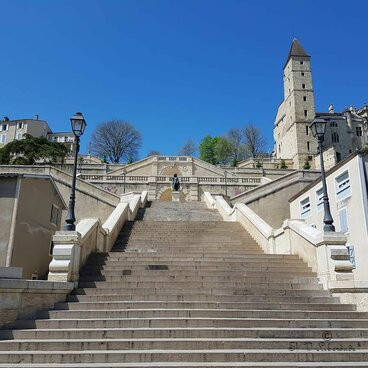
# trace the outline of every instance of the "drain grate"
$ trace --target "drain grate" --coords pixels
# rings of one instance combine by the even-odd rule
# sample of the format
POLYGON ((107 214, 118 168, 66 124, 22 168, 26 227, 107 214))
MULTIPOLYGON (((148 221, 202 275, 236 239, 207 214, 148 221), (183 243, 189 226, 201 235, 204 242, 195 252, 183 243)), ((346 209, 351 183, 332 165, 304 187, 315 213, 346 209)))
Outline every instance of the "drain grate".
POLYGON ((168 270, 168 266, 166 265, 149 265, 145 268, 148 270, 168 270))

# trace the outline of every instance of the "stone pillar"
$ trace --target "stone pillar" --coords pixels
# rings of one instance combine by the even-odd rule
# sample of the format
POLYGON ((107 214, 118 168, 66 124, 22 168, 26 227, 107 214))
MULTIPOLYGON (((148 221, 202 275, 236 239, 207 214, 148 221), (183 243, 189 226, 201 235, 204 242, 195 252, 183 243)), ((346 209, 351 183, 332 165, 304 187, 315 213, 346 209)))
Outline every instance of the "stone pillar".
POLYGON ((180 192, 178 191, 172 191, 172 202, 180 202, 180 192))
POLYGON ((157 185, 156 176, 150 176, 148 179, 148 199, 149 201, 153 201, 156 200, 157 192, 157 185))
POLYGON ((320 280, 326 289, 331 289, 341 287, 344 285, 354 282, 353 269, 352 263, 350 262, 348 250, 346 246, 346 236, 341 233, 331 232, 325 232, 320 242, 316 244, 317 250, 318 274, 320 280))
POLYGON ((193 201, 198 201, 200 200, 199 196, 198 183, 198 178, 196 177, 191 177, 190 180, 190 189, 189 187, 190 193, 190 200, 193 201))
POLYGON ((79 270, 81 247, 81 239, 80 234, 76 231, 57 231, 53 237, 53 252, 52 254, 53 258, 49 266, 48 281, 69 281, 76 282, 79 278, 79 270))

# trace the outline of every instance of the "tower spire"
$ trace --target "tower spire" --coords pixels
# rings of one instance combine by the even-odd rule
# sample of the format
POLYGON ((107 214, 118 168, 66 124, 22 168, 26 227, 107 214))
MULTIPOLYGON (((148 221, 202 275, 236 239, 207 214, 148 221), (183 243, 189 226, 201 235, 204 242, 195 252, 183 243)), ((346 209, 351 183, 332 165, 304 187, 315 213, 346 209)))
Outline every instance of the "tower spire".
POLYGON ((293 41, 291 45, 290 49, 285 65, 287 64, 291 57, 310 57, 310 55, 308 55, 300 43, 297 38, 294 37, 293 41))

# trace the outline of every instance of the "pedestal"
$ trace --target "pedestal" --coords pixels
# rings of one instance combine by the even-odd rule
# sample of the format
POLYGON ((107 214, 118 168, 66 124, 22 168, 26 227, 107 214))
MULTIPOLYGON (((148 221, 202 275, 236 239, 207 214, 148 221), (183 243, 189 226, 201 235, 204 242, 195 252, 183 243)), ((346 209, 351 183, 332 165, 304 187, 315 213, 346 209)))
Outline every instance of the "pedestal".
POLYGON ((172 202, 180 202, 180 192, 178 191, 172 191, 172 202))

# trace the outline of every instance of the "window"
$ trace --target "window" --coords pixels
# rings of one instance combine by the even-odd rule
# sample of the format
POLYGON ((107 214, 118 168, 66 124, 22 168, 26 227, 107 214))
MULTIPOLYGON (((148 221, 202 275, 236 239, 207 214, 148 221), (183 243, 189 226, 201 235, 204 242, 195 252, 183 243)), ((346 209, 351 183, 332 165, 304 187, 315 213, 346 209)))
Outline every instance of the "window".
POLYGON ((17 140, 21 140, 23 136, 23 134, 22 133, 18 133, 17 132, 16 137, 17 140))
POLYGON ((348 224, 347 215, 347 211, 346 207, 341 209, 340 209, 338 213, 339 217, 340 228, 340 232, 344 233, 344 234, 348 232, 349 231, 348 224))
POLYGON ((306 126, 306 134, 308 137, 309 133, 309 128, 310 127, 306 126))
POLYGON ((347 247, 349 255, 349 259, 353 266, 353 269, 357 268, 356 267, 355 255, 354 246, 352 245, 347 245, 347 247))
POLYGON ((1 131, 7 131, 8 129, 8 124, 2 124, 1 129, 1 131))
POLYGON ((334 132, 332 134, 332 142, 337 143, 339 142, 339 137, 338 133, 334 132))
POLYGON ((337 201, 340 201, 350 196, 351 195, 351 191, 350 180, 348 171, 345 171, 344 173, 335 178, 335 185, 336 195, 337 201))
POLYGON ((57 206, 53 205, 52 204, 51 209, 50 222, 56 226, 58 226, 60 220, 60 216, 61 212, 59 208, 57 206))
POLYGON ((341 153, 336 151, 336 161, 339 162, 341 161, 341 153))
POLYGON ((307 145, 307 150, 310 151, 310 143, 308 140, 307 145))
POLYGON ((24 126, 23 122, 18 122, 17 125, 17 129, 22 129, 24 126))
POLYGON ((304 90, 306 85, 304 83, 303 85, 302 83, 302 87, 304 90))
POLYGON ((307 110, 304 110, 304 115, 306 118, 308 113, 307 110))
POLYGON ((301 72, 301 76, 304 76, 304 72, 301 72))
POLYGON ((330 122, 330 127, 337 127, 337 122, 330 122))
POLYGON ((323 208, 323 188, 321 188, 316 191, 316 196, 317 210, 318 212, 322 210, 323 208))
POLYGON ((307 97, 305 96, 303 96, 303 101, 306 101, 307 99, 307 97))
POLYGON ((303 61, 300 61, 300 64, 303 65, 303 61))
POLYGON ((310 216, 311 214, 311 206, 309 197, 306 198, 300 202, 301 214, 301 218, 304 219, 310 216))
POLYGON ((7 135, 4 134, 0 135, 0 143, 6 143, 6 136, 7 135))
POLYGON ((362 136, 362 127, 361 126, 357 126, 356 129, 356 135, 358 136, 362 136))

